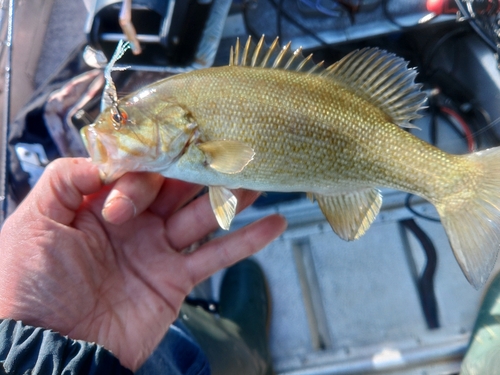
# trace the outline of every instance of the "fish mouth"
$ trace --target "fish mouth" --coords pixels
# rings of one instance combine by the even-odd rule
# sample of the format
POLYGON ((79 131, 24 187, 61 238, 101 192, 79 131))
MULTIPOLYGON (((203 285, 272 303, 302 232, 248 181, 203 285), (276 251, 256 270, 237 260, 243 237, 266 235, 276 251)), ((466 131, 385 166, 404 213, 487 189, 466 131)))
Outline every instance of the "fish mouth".
POLYGON ((106 137, 98 134, 93 125, 84 126, 80 131, 80 135, 92 161, 92 162, 98 166, 101 180, 105 184, 111 183, 126 173, 127 169, 120 164, 113 160, 112 155, 114 149, 112 143, 108 142, 106 144, 106 137), (112 148, 111 151, 107 149, 106 145, 112 148))
POLYGON ((98 163, 102 163, 106 162, 108 158, 108 154, 106 149, 102 143, 95 129, 94 125, 89 125, 84 127, 80 130, 80 134, 84 144, 93 162, 98 163))

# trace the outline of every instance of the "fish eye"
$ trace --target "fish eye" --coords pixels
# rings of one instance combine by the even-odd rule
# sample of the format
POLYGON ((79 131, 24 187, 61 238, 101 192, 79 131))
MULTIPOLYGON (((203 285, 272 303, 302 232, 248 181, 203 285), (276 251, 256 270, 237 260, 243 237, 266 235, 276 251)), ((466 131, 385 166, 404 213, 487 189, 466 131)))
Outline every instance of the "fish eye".
POLYGON ((116 106, 111 109, 111 117, 113 122, 113 126, 116 130, 120 130, 121 126, 126 124, 128 120, 128 116, 126 112, 118 107, 119 106, 116 106))

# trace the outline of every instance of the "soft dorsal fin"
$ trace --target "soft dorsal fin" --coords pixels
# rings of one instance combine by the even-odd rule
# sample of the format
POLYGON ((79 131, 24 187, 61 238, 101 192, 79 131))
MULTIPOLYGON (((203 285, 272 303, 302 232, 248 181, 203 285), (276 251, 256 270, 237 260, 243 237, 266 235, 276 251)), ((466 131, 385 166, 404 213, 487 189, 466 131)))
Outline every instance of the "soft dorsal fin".
POLYGON ((334 77, 334 79, 341 82, 359 95, 379 108, 387 114, 395 124, 405 127, 412 127, 409 121, 421 116, 417 113, 426 100, 426 95, 420 90, 423 85, 415 83, 416 71, 408 68, 408 63, 400 57, 378 48, 366 48, 352 52, 336 63, 326 69, 321 75, 334 77))
POLYGON ((337 62, 325 69, 322 62, 317 64, 312 61, 312 54, 306 57, 302 56, 302 48, 291 51, 291 42, 280 49, 277 37, 269 47, 264 46, 264 35, 256 45, 250 36, 242 49, 238 38, 235 47, 231 49, 229 65, 291 70, 311 74, 315 74, 328 78, 332 78, 382 110, 390 118, 392 122, 403 127, 413 127, 410 121, 421 116, 416 112, 421 109, 426 99, 426 95, 420 90, 422 85, 415 83, 416 71, 408 68, 408 63, 400 57, 378 48, 366 48, 352 52, 337 62))

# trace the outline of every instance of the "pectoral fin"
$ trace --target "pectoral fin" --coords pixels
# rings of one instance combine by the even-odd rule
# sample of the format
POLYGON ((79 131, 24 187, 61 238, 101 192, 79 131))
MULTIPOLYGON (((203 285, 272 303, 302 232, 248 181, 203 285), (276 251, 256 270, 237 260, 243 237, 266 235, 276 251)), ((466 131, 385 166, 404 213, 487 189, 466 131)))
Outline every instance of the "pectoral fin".
POLYGON ((219 172, 229 174, 240 173, 253 158, 255 154, 254 150, 243 142, 230 140, 221 140, 219 141, 211 141, 198 144, 197 147, 205 154, 207 163, 209 166, 219 172))
POLYGON ((369 188, 339 195, 331 196, 325 196, 314 194, 321 210, 330 224, 333 230, 343 239, 348 241, 357 239, 363 235, 373 222, 380 209, 382 202, 382 197, 378 189, 369 188))
POLYGON ((236 213, 237 199, 232 193, 229 189, 223 187, 217 186, 210 186, 209 189, 209 195, 211 206, 213 210, 215 216, 221 228, 225 230, 229 230, 230 225, 236 213))

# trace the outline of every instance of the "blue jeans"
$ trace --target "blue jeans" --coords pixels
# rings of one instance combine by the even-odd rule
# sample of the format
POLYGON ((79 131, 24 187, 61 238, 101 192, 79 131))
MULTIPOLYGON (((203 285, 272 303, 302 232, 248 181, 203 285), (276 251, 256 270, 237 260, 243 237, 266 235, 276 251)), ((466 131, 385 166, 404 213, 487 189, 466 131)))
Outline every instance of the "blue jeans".
POLYGON ((207 375, 211 374, 209 362, 202 350, 191 335, 188 329, 184 326, 180 320, 177 320, 170 328, 156 350, 136 373, 139 375, 159 375, 163 374, 174 375, 207 375))
POLYGON ((169 330, 157 349, 145 363, 136 373, 140 375, 200 375, 204 374, 223 375, 265 375, 267 366, 265 360, 254 350, 248 346, 239 334, 240 328, 230 320, 219 317, 200 308, 184 304, 181 309, 179 317, 169 330))

